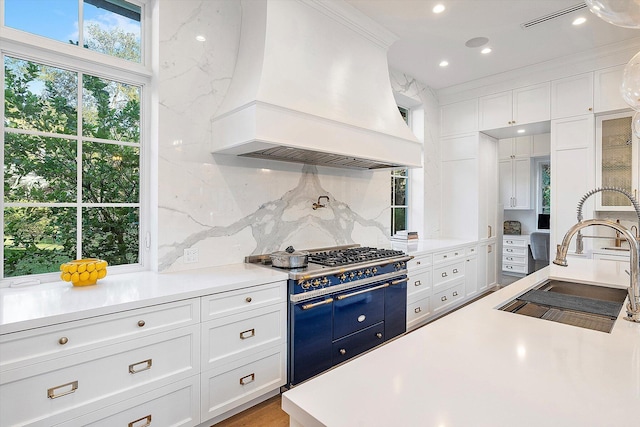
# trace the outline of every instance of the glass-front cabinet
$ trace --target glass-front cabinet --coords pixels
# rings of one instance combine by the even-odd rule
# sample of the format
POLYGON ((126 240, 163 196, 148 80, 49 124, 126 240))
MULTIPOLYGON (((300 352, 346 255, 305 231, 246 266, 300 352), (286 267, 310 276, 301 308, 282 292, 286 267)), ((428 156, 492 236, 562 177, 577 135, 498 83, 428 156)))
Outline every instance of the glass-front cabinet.
MULTIPOLYGON (((639 163, 638 140, 632 131, 632 123, 633 111, 599 116, 596 120, 596 183, 598 187, 605 186, 620 188, 626 190, 638 199, 639 177, 639 163)), ((597 194, 597 210, 606 211, 620 211, 633 210, 630 201, 622 194, 615 192, 602 192, 597 194)))

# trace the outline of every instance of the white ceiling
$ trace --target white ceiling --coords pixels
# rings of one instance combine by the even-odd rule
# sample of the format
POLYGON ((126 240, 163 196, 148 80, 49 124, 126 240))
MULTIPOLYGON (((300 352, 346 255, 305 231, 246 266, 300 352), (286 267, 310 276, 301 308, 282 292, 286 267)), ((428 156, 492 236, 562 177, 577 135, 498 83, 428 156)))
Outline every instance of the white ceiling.
POLYGON ((640 29, 627 29, 609 24, 592 14, 587 7, 524 30, 519 24, 580 4, 578 0, 348 0, 346 1, 397 35, 400 39, 392 45, 388 54, 389 65, 393 68, 408 74, 434 89, 440 89, 495 74, 516 69, 619 42, 640 37, 640 29), (478 48, 465 47, 465 41, 477 37, 487 37, 493 52, 483 56, 478 48), (443 3, 447 9, 437 16, 431 10, 436 3, 443 3), (587 17, 587 22, 577 27, 570 23, 579 16, 587 17), (443 69, 438 65, 444 58, 451 64, 443 69))

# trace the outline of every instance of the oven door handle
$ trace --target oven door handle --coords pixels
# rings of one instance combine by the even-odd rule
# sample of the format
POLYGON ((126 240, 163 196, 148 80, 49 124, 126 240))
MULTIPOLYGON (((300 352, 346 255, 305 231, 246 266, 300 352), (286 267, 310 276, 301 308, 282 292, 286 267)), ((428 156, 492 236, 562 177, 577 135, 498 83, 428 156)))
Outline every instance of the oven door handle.
POLYGON ((305 304, 300 307, 304 310, 306 310, 319 306, 332 303, 334 301, 333 298, 328 298, 328 299, 318 302, 315 303, 305 304))
POLYGON ((384 283, 384 284, 374 287, 354 292, 349 294, 341 295, 337 296, 337 300, 342 300, 347 298, 361 294, 379 289, 385 288, 389 286, 389 283, 384 283))
POLYGON ((391 285, 396 285, 404 282, 408 282, 409 280, 408 276, 407 278, 396 280, 391 282, 391 285))

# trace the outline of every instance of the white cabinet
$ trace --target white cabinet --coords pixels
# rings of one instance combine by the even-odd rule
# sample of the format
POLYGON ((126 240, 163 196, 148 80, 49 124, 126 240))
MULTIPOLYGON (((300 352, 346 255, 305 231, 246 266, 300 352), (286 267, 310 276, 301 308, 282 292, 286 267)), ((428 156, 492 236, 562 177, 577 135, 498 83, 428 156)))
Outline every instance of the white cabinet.
MULTIPOLYGON (((620 113, 598 116, 596 120, 596 186, 606 186, 619 188, 627 191, 637 198, 639 185, 640 163, 639 158, 638 139, 632 131, 632 122, 633 112, 620 113)), ((596 209, 604 211, 634 211, 631 203, 625 195, 615 192, 601 192, 594 195, 596 202, 596 209)))
POLYGON ((550 119, 550 83, 546 82, 541 84, 525 87, 490 95, 479 98, 479 130, 488 130, 502 128, 511 126, 545 121, 550 119))
POLYGON ((594 76, 592 72, 582 74, 552 81, 551 86, 551 118, 556 119, 587 114, 593 111, 594 93, 594 76))
POLYGON ((533 135, 532 147, 531 152, 531 157, 541 157, 550 156, 550 133, 545 133, 543 134, 539 134, 533 135))
POLYGON ((478 130, 478 99, 473 99, 443 106, 440 108, 441 120, 441 124, 440 135, 445 136, 474 132, 478 130))
MULTIPOLYGON (((594 154, 594 118, 592 114, 562 119, 552 120, 551 125, 551 203, 552 209, 550 229, 550 245, 552 249, 551 257, 555 257, 555 246, 560 243, 567 230, 577 222, 576 209, 578 203, 585 193, 595 187, 594 154)), ((594 198, 590 197, 583 206, 583 218, 593 218, 594 206, 594 198)), ((592 239, 584 239, 585 250, 590 250, 592 243, 592 239)), ((575 239, 571 240, 570 252, 575 251, 575 239)))
POLYGON ((497 219, 497 169, 496 140, 484 134, 474 133, 474 134, 442 139, 443 157, 441 172, 442 234, 447 237, 460 238, 483 239, 494 233, 497 219), (453 149, 452 145, 459 145, 465 148, 453 149))
POLYGON ((215 419, 236 407, 278 388, 286 383, 286 335, 287 315, 286 282, 282 281, 213 295, 202 298, 201 395, 202 402, 201 411, 202 421, 215 419))
POLYGON ((528 274, 532 271, 533 263, 531 258, 529 255, 529 235, 503 235, 503 241, 502 268, 503 272, 510 274, 520 274, 524 275, 528 274))
POLYGON ((432 254, 426 254, 415 257, 407 263, 408 276, 407 289, 407 332, 421 326, 432 314, 430 303, 432 294, 432 254))
POLYGON ((465 296, 468 297, 476 296, 479 291, 478 287, 480 281, 478 275, 479 266, 478 265, 478 257, 476 253, 478 247, 474 247, 474 252, 470 253, 465 256, 465 264, 464 268, 465 276, 465 296))
POLYGON ((530 158, 519 158, 508 160, 500 160, 499 166, 500 200, 503 205, 505 210, 530 209, 531 191, 531 162, 530 158))
POLYGON ((498 156, 499 160, 504 160, 518 158, 529 158, 532 154, 533 136, 521 136, 521 137, 498 139, 498 156))
POLYGON ((613 111, 617 110, 628 109, 629 105, 623 99, 621 93, 621 86, 623 77, 624 65, 612 67, 594 71, 594 107, 595 113, 600 113, 613 111))

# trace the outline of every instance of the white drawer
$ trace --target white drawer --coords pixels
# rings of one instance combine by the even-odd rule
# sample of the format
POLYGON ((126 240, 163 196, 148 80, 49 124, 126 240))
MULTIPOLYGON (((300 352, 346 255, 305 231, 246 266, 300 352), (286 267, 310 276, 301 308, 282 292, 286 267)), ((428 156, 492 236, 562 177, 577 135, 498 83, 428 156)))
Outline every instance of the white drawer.
POLYGON ((446 251, 435 253, 433 256, 433 260, 434 264, 436 264, 450 261, 455 260, 464 256, 465 255, 465 251, 464 247, 459 249, 446 251))
POLYGON ((245 311, 283 302, 286 302, 287 292, 286 281, 282 281, 221 293, 208 296, 202 298, 202 322, 225 316, 231 315, 245 311))
POLYGON ((450 288, 440 292, 434 294, 432 300, 432 309, 434 314, 440 312, 444 310, 449 306, 456 303, 464 298, 464 282, 461 282, 450 288))
POLYGON ((198 323, 200 314, 199 298, 133 310, 19 332, 0 336, 0 371, 16 368, 119 342, 139 338, 147 335, 198 323))
POLYGON ((524 274, 528 273, 526 271, 527 267, 525 265, 507 264, 503 264, 503 271, 507 272, 511 272, 524 274))
POLYGON ((408 276, 407 289, 407 297, 418 293, 426 292, 430 293, 432 285, 432 272, 431 268, 426 270, 421 270, 417 273, 409 272, 408 276))
POLYGON ((505 247, 507 246, 503 247, 503 255, 516 255, 525 256, 527 253, 527 247, 505 247))
POLYGON ((277 389, 286 383, 286 343, 264 351, 249 358, 236 359, 233 363, 222 368, 216 368, 202 374, 201 383, 201 394, 202 398, 201 411, 201 421, 210 419, 272 390, 277 389))
POLYGON ((409 271, 425 267, 431 266, 433 262, 432 254, 426 254, 428 255, 417 256, 407 262, 407 268, 409 271))
POLYGON ((503 245, 506 246, 513 246, 522 247, 524 248, 528 246, 528 239, 525 237, 521 237, 503 236, 503 245))
POLYGON ((504 255, 503 258, 503 265, 511 264, 514 265, 520 265, 525 266, 527 262, 526 258, 522 256, 504 255))
POLYGON ((420 299, 412 303, 408 304, 407 309, 407 330, 408 330, 420 324, 431 315, 430 304, 430 297, 425 297, 427 298, 420 299))
POLYGON ((454 280, 458 279, 464 276, 464 260, 456 263, 437 268, 434 269, 433 276, 433 287, 434 293, 446 287, 450 287, 450 282, 454 280))
POLYGON ((200 379, 199 374, 166 386, 134 397, 125 401, 58 425, 55 427, 74 427, 83 426, 99 427, 128 426, 132 427, 159 426, 191 427, 200 424, 200 379))
POLYGON ((79 353, 57 359, 3 372, 0 378, 0 399, 3 407, 12 409, 0 411, 0 426, 22 425, 54 425, 136 396, 140 394, 200 373, 199 348, 200 331, 198 324, 79 353))
POLYGON ((285 303, 261 308, 248 313, 242 313, 210 321, 202 324, 202 338, 201 355, 202 371, 227 363, 235 359, 252 355, 274 345, 286 343, 287 312, 285 303))

